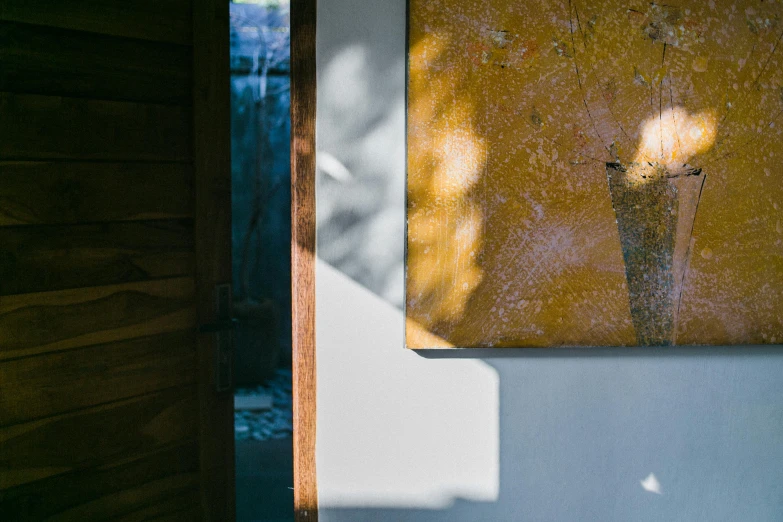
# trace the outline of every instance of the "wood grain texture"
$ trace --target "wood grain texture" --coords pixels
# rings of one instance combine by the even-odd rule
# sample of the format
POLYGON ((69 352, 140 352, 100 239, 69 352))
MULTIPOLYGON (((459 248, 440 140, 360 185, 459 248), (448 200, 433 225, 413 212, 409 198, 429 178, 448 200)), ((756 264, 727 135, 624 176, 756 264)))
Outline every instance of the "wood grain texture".
MULTIPOLYGON (((193 5, 194 55, 194 164, 196 207, 196 304, 199 324, 208 324, 216 321, 214 290, 217 284, 231 283, 231 226, 230 105, 229 3, 222 0, 195 0, 193 5)), ((234 437, 233 432, 233 393, 216 394, 215 371, 216 344, 214 335, 205 333, 199 336, 198 344, 200 417, 200 456, 202 517, 208 521, 230 521, 235 519, 234 437)))
POLYGON ((4 64, 0 76, 0 90, 23 93, 48 94, 117 100, 160 102, 189 105, 191 96, 190 69, 190 48, 178 45, 143 41, 9 22, 0 22, 0 60, 4 64))
POLYGON ((0 91, 25 93, 62 95, 91 98, 169 103, 187 105, 191 102, 190 59, 190 47, 114 37, 40 26, 0 21, 0 61, 3 65, 0 75, 0 91))
POLYGON ((191 0, 135 0, 131 2, 119 0, 69 0, 65 2, 54 0, 4 0, 0 5, 0 20, 11 21, 111 35, 155 41, 171 42, 189 45, 192 43, 191 19, 191 0))
POLYGON ((136 283, 8 296, 0 298, 0 330, 2 337, 0 348, 0 360, 20 357, 181 330, 195 327, 194 298, 194 283, 192 278, 185 277, 136 283))
POLYGON ((189 385, 170 389, 121 401, 20 424, 0 427, 0 460, 4 465, 0 472, 0 490, 58 475, 96 466, 162 448, 173 443, 195 437, 198 429, 196 419, 198 406, 195 386, 189 385))
POLYGON ((293 335, 294 494, 296 521, 316 521, 318 517, 315 451, 316 423, 316 356, 315 333, 315 144, 316 74, 316 0, 293 0, 291 4, 291 95, 292 255, 293 335))
POLYGON ((73 159, 139 161, 188 161, 191 156, 190 110, 184 107, 50 96, 19 94, 0 92, 0 159, 73 159))
POLYGON ((188 330, 58 352, 6 361, 0 365, 0 380, 3 384, 3 392, 0 396, 0 425, 14 424, 149 393, 174 386, 194 383, 196 370, 195 351, 195 332, 188 330), (75 376, 91 376, 88 380, 75 376))
POLYGON ((113 284, 190 275, 194 272, 193 229, 191 220, 110 223, 83 225, 20 227, 0 227, 0 295, 16 294, 113 284))
POLYGON ((197 521, 201 520, 199 506, 198 508, 199 490, 197 487, 187 489, 182 493, 141 509, 119 518, 114 519, 114 522, 144 522, 152 520, 156 522, 170 522, 197 521))
POLYGON ((60 162, 0 162, 0 226, 11 225, 86 223, 127 220, 188 218, 193 216, 193 176, 191 165, 176 163, 82 163, 60 162))
MULTIPOLYGON (((195 440, 147 452, 139 456, 104 465, 63 474, 20 485, 0 492, 0 519, 18 522, 36 522, 44 520, 95 520, 147 520, 154 514, 160 513, 162 505, 171 503, 197 505, 198 493, 198 448, 195 440)), ((183 520, 198 520, 194 517, 183 520)))
MULTIPOLYGON (((212 399, 212 360, 197 351, 194 137, 194 91, 214 92, 216 78, 208 57, 194 57, 192 0, 68 0, 1 0, 0 5, 0 388, 0 520, 28 521, 153 520, 231 520, 234 513, 208 503, 216 498, 233 507, 233 488, 217 497, 201 493, 232 479, 212 476, 224 471, 233 475, 232 398, 212 399), (222 467, 210 465, 204 455, 217 456, 214 447, 231 450, 220 455, 222 467), (210 71, 202 84, 194 80, 193 69, 210 71)), ((214 3, 202 15, 228 43, 228 5, 214 3)), ((219 126, 218 109, 206 109, 200 127, 219 126)), ((214 162, 201 166, 208 186, 215 182, 214 162)), ((200 146, 211 148, 216 134, 208 131, 200 146)), ((216 52, 214 38, 207 43, 207 54, 216 52)), ((210 186, 204 201, 214 196, 210 186)), ((215 250, 201 254, 208 260, 215 250)))

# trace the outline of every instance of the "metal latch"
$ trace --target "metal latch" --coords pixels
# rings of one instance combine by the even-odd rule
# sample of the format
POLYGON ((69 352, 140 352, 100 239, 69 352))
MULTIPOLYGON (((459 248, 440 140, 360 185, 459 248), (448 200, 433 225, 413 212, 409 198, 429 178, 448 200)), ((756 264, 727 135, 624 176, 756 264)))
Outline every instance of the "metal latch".
POLYGON ((217 322, 199 326, 199 332, 214 334, 215 358, 215 381, 216 391, 220 393, 232 391, 233 385, 233 358, 234 353, 233 346, 233 329, 237 321, 233 318, 231 284, 217 284, 214 291, 214 309, 217 322))

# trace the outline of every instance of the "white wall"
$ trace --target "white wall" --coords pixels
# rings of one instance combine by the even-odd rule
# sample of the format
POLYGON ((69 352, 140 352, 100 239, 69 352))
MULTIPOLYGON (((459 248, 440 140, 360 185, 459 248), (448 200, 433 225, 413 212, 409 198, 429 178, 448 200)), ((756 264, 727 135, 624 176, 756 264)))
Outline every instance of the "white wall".
POLYGON ((319 261, 317 276, 318 429, 317 458, 321 517, 325 522, 410 521, 779 521, 783 520, 783 348, 714 348, 653 350, 459 351, 419 354, 403 349, 403 317, 399 307, 403 286, 405 0, 321 0, 318 7, 318 130, 319 166, 332 172, 318 181, 319 254, 332 265, 319 261), (646 489, 640 483, 652 472, 659 481, 661 494, 646 489))

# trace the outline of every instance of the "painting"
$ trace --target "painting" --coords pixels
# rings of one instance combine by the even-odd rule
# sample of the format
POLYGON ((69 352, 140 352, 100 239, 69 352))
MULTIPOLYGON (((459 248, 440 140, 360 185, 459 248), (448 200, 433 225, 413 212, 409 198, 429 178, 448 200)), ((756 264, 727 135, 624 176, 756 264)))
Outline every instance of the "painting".
POLYGON ((783 4, 778 0, 677 0, 664 4, 633 0, 408 0, 406 342, 409 348, 484 347, 636 346, 779 344, 783 336, 783 4))

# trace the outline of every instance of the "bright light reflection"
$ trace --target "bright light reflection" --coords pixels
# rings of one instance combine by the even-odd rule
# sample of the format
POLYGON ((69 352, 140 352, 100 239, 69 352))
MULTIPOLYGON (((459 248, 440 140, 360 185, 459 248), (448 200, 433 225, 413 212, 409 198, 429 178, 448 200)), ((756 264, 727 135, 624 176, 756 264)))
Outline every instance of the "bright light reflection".
POLYGON ((641 142, 632 165, 642 167, 629 170, 629 176, 635 177, 639 183, 650 179, 650 172, 662 166, 668 174, 677 175, 690 168, 688 161, 698 154, 705 152, 713 145, 717 132, 717 118, 713 110, 709 110, 691 114, 683 107, 677 107, 653 116, 641 125, 641 142))
POLYGON ((662 495, 661 485, 654 473, 650 473, 646 478, 640 481, 642 488, 646 491, 660 495, 662 495))

